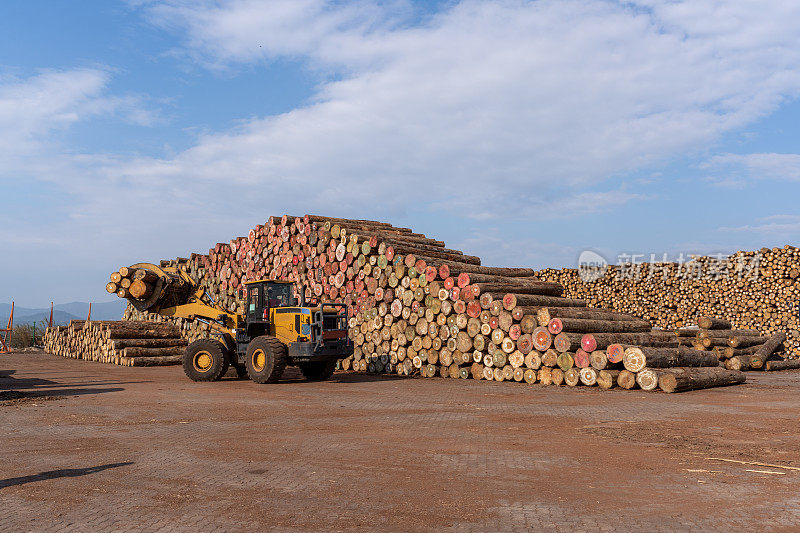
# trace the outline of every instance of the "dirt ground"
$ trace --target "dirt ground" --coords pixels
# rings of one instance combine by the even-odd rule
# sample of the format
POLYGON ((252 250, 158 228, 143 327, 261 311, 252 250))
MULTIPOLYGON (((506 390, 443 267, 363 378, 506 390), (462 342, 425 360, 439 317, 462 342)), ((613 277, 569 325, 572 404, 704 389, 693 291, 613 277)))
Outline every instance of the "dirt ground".
POLYGON ((329 382, 309 383, 292 374, 282 383, 266 386, 232 378, 215 383, 190 382, 179 368, 127 368, 30 353, 0 356, 0 400, 0 531, 80 530, 181 531, 307 530, 606 531, 616 530, 683 531, 800 530, 800 372, 750 373, 746 385, 671 395, 666 394, 443 379, 414 379, 338 374, 329 382))

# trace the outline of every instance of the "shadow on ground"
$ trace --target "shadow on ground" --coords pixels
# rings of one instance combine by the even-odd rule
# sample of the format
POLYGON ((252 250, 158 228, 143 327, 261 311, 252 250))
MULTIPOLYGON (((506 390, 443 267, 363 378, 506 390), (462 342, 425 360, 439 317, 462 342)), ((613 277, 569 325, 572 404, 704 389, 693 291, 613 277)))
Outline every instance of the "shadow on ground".
POLYGON ((12 486, 16 486, 38 481, 67 477, 77 477, 97 473, 109 469, 135 464, 129 460, 128 462, 114 463, 85 468, 63 469, 53 470, 31 475, 11 478, 0 480, 0 489, 6 488, 12 486))
MULTIPOLYGON (((342 372, 338 372, 326 381, 337 383, 360 383, 388 381, 407 379, 406 377, 393 374, 375 374, 342 372)), ((297 368, 288 368, 284 373, 281 379, 277 384, 292 384, 305 383, 312 384, 317 382, 307 380, 297 368)))
POLYGON ((102 380, 89 381, 78 383, 67 383, 34 377, 18 378, 14 377, 16 370, 0 370, 0 401, 24 398, 34 398, 46 396, 77 396, 124 391, 123 387, 112 387, 108 385, 122 385, 132 383, 146 383, 142 381, 130 381, 102 380))

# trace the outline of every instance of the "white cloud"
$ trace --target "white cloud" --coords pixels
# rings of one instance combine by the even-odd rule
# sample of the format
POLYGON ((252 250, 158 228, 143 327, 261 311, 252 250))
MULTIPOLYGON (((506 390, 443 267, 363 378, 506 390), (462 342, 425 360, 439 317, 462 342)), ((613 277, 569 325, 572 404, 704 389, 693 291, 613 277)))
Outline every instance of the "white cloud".
POLYGON ((768 179, 795 182, 800 182, 800 154, 774 153, 755 153, 751 154, 722 154, 712 157, 702 167, 710 169, 716 174, 712 180, 721 185, 735 186, 742 187, 755 180, 763 180, 768 179))
POLYGON ((758 220, 756 224, 752 224, 735 227, 723 227, 719 230, 725 232, 744 233, 752 233, 767 236, 773 241, 787 241, 796 242, 800 241, 800 215, 796 215, 780 214, 762 218, 758 220))
POLYGON ((259 0, 236 0, 228 2, 208 1, 187 2, 181 0, 173 1, 136 2, 135 5, 145 6, 150 19, 157 25, 170 29, 177 28, 186 31, 190 51, 219 67, 225 62, 251 62, 278 56, 305 57, 321 64, 335 63, 348 67, 353 61, 371 57, 375 53, 364 49, 363 42, 378 31, 383 32, 402 22, 410 12, 408 3, 399 1, 383 2, 379 5, 372 0, 359 0, 335 4, 321 0, 282 0, 266 3, 259 0))
POLYGON ((0 170, 0 178, 6 173, 14 173, 16 166, 29 168, 30 161, 24 159, 28 156, 35 156, 38 164, 49 164, 59 157, 60 150, 52 144, 57 140, 54 134, 66 131, 69 127, 93 117, 104 115, 119 115, 126 121, 147 126, 157 120, 154 113, 141 105, 141 99, 136 96, 109 96, 105 94, 111 75, 105 70, 79 68, 67 70, 47 70, 26 78, 0 76, 0 162, 4 162, 4 168, 0 170))
POLYGON ((459 204, 465 216, 484 217, 486 197, 513 205, 574 196, 609 179, 680 154, 705 148, 722 134, 758 118, 800 91, 800 6, 789 3, 739 2, 734 6, 714 1, 613 3, 597 0, 568 1, 463 1, 418 24, 410 23, 406 3, 330 3, 317 0, 260 2, 243 0, 228 2, 159 2, 147 4, 151 18, 163 26, 183 28, 190 49, 220 65, 263 61, 281 57, 302 57, 339 75, 321 86, 314 102, 285 114, 253 120, 236 130, 202 137, 196 146, 169 160, 141 159, 122 169, 127 176, 224 183, 280 192, 285 197, 303 190, 304 204, 315 208, 332 204, 355 209, 395 209, 410 202, 459 204))
POLYGON ((617 182, 626 174, 690 152, 705 150, 722 135, 766 115, 800 92, 800 3, 744 0, 735 3, 709 0, 617 3, 603 0, 470 0, 446 4, 441 13, 420 17, 409 2, 293 0, 173 1, 131 0, 161 26, 184 35, 188 56, 219 69, 286 59, 317 68, 323 81, 312 101, 287 113, 247 120, 233 130, 200 135, 193 147, 167 158, 87 154, 75 156, 47 145, 51 135, 88 115, 120 108, 104 92, 109 75, 99 71, 48 73, 0 87, 0 143, 0 157, 18 151, 48 154, 0 169, 0 177, 24 173, 64 184, 64 230, 78 242, 102 249, 109 262, 147 251, 151 258, 204 248, 278 212, 314 212, 396 220, 395 213, 446 210, 457 219, 500 220, 513 217, 519 228, 555 213, 581 214, 645 198, 617 182))
POLYGON ((28 153, 36 149, 47 136, 54 131, 64 129, 80 120, 84 111, 88 111, 96 105, 94 101, 103 89, 107 81, 107 73, 98 70, 81 69, 64 71, 49 71, 30 78, 20 80, 8 78, 0 86, 0 160, 12 154, 28 153))

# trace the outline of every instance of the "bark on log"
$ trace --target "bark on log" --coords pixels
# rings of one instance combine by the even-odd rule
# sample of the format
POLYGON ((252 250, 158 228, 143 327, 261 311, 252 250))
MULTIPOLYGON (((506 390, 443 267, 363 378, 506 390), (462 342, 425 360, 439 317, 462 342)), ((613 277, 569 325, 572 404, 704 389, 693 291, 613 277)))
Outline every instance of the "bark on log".
POLYGON ((730 370, 745 371, 751 369, 751 356, 735 356, 726 360, 724 366, 726 369, 730 370))
POLYGON ((146 330, 142 330, 112 331, 108 332, 107 337, 109 340, 132 339, 139 339, 158 338, 162 339, 167 338, 174 338, 180 335, 178 334, 162 330, 157 330, 150 329, 146 330))
POLYGON ((503 275, 496 275, 486 274, 472 273, 468 275, 468 284, 493 283, 527 283, 544 284, 544 283, 561 286, 563 288, 560 284, 552 282, 542 282, 538 277, 526 276, 519 276, 511 277, 503 275))
POLYGON ((140 339, 130 339, 112 340, 111 343, 113 348, 119 350, 132 347, 155 348, 173 347, 180 346, 184 347, 188 345, 188 340, 177 338, 161 338, 157 339, 153 338, 142 338, 140 339))
POLYGON ((677 348, 662 348, 627 346, 623 356, 623 364, 626 369, 632 372, 639 372, 646 368, 691 367, 719 367, 719 360, 713 353, 689 349, 685 347, 677 348))
POLYGON ((152 357, 165 356, 182 355, 185 351, 185 347, 181 346, 175 346, 171 347, 128 347, 123 350, 123 356, 131 358, 140 357, 152 357))
POLYGON ((800 359, 796 359, 792 360, 789 359, 785 360, 767 361, 764 365, 764 371, 772 371, 794 369, 800 369, 800 359))
POLYGON ((638 322, 642 320, 632 315, 610 311, 603 309, 568 307, 553 307, 540 308, 537 317, 541 323, 543 320, 546 325, 553 318, 596 319, 607 321, 629 321, 638 322))
POLYGON ((554 305, 576 307, 585 307, 586 303, 584 300, 572 299, 540 295, 527 295, 510 293, 496 293, 492 292, 484 294, 490 294, 493 300, 503 300, 506 296, 510 294, 515 297, 516 303, 510 310, 517 306, 541 308, 554 305))
POLYGON ((411 254, 418 258, 424 258, 428 264, 434 264, 440 261, 453 261, 479 266, 481 261, 479 257, 465 255, 459 251, 452 251, 445 248, 427 247, 417 247, 410 243, 403 245, 400 240, 385 239, 381 240, 392 246, 394 250, 395 254, 406 255, 411 254))
POLYGON ((566 340, 566 349, 559 351, 567 351, 582 348, 587 352, 591 352, 597 349, 604 349, 613 344, 617 343, 641 346, 677 346, 676 337, 669 333, 654 332, 630 333, 609 333, 587 334, 583 335, 579 333, 561 333, 566 340))
MULTIPOLYGON (((372 226, 385 227, 396 229, 389 223, 378 221, 359 219, 351 219, 331 217, 311 214, 307 215, 309 222, 316 222, 320 223, 331 222, 331 224, 347 223, 351 223, 355 224, 359 223, 364 224, 368 224, 372 226)), ((280 220, 281 216, 274 216, 273 218, 280 220)), ((293 221, 295 217, 291 217, 293 221)), ((287 222, 289 221, 287 216, 287 222)))
POLYGON ((131 331, 156 331, 169 333, 179 337, 180 330, 175 324, 169 323, 143 322, 135 322, 131 321, 127 322, 103 322, 91 321, 91 324, 98 324, 103 326, 106 331, 117 333, 123 333, 131 331))
POLYGON ((664 371, 659 378, 659 387, 664 391, 669 393, 700 389, 744 383, 746 381, 746 377, 744 373, 720 368, 700 367, 702 368, 693 368, 669 369, 664 371))
POLYGON ((445 265, 449 268, 451 277, 455 277, 459 274, 463 272, 470 274, 482 274, 495 275, 507 277, 530 277, 535 275, 535 270, 528 268, 504 267, 489 267, 470 264, 466 263, 427 257, 423 255, 418 256, 431 264, 441 265, 445 265))
POLYGON ((699 327, 703 329, 731 329, 731 325, 730 321, 724 319, 709 317, 698 317, 697 322, 699 327))
POLYGON ((470 275, 471 286, 478 287, 481 294, 486 293, 509 293, 561 297, 563 292, 563 288, 560 284, 547 282, 516 281, 520 278, 505 278, 509 281, 503 282, 475 282, 470 275))
POLYGON ((764 344, 760 346, 750 359, 750 364, 754 369, 762 368, 772 354, 783 344, 786 339, 786 334, 782 331, 771 336, 764 344))
POLYGON ((649 332, 652 328, 651 324, 646 321, 610 321, 594 319, 566 318, 553 318, 548 325, 549 332, 556 334, 562 331, 573 333, 624 333, 649 332))
POLYGON ((174 355, 172 356, 142 357, 120 357, 120 363, 124 366, 162 366, 180 364, 182 361, 182 355, 174 355))
POLYGON ((721 347, 715 347, 714 350, 719 355, 720 359, 727 359, 735 356, 746 355, 752 356, 756 354, 757 352, 763 345, 758 345, 745 348, 734 348, 729 346, 721 347))
POLYGON ((739 329, 735 330, 697 330, 696 338, 718 338, 727 339, 733 336, 743 337, 760 336, 759 330, 745 329, 739 329))
POLYGON ((728 341, 728 345, 735 348, 744 348, 758 345, 762 345, 766 343, 770 338, 769 337, 757 336, 739 337, 733 336, 728 341))

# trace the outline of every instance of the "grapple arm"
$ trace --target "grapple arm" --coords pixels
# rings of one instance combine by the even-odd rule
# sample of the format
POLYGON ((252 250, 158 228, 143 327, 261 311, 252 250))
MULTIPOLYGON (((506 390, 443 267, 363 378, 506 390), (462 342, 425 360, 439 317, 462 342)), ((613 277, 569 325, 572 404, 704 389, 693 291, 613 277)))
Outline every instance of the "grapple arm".
POLYGON ((175 267, 162 267, 148 263, 137 263, 128 268, 135 270, 144 270, 154 273, 157 278, 153 283, 153 289, 146 299, 127 298, 138 311, 156 313, 165 316, 205 320, 226 330, 236 328, 242 321, 242 317, 238 314, 227 312, 212 301, 203 288, 199 287, 187 273, 175 267))

